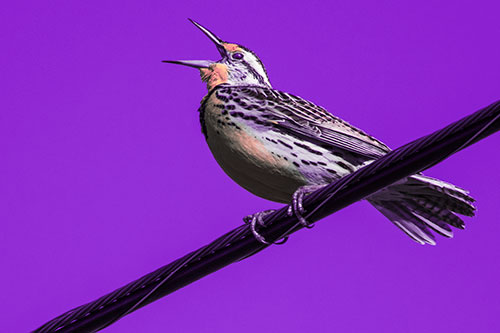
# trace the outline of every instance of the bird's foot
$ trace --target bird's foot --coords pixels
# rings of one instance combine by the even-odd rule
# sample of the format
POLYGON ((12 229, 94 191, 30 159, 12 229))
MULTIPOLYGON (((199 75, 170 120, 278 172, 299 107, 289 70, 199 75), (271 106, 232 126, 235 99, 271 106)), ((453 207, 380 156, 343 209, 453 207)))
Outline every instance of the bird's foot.
POLYGON ((271 209, 272 210, 267 210, 255 213, 256 214, 249 215, 243 218, 243 219, 245 223, 250 225, 250 228, 255 238, 260 242, 267 245, 274 244, 282 244, 286 241, 288 237, 286 237, 282 240, 278 242, 269 242, 261 235, 260 235, 256 229, 257 223, 260 227, 265 225, 263 218, 268 215, 275 212, 275 210, 271 209))
POLYGON ((326 184, 321 185, 307 185, 299 187, 294 193, 292 197, 292 201, 288 208, 288 215, 291 216, 295 215, 297 218, 300 224, 307 228, 311 228, 314 226, 307 222, 303 215, 305 211, 303 207, 303 202, 304 196, 326 186, 326 184))

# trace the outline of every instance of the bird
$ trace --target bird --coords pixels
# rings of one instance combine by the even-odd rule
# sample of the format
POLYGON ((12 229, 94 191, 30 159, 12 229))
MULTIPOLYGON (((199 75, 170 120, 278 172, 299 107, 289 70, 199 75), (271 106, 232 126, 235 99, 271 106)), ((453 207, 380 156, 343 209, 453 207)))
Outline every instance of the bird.
MULTIPOLYGON (((199 109, 199 114, 202 132, 214 157, 226 174, 242 187, 255 195, 274 202, 290 204, 288 212, 296 215, 299 222, 306 227, 311 226, 304 217, 303 197, 345 176, 387 154, 391 149, 379 140, 330 113, 312 102, 292 94, 273 88, 263 63, 253 51, 239 44, 225 42, 209 30, 193 20, 188 19, 214 43, 222 58, 218 61, 200 60, 166 60, 162 62, 193 67, 200 71, 201 79, 207 85, 207 95, 202 99, 199 109)), ((456 214, 473 217, 475 213, 474 200, 466 190, 447 182, 418 173, 407 177, 367 197, 367 201, 417 243, 436 245, 434 232, 452 239, 453 233, 451 227, 465 229, 464 221, 456 214)), ((263 217, 274 210, 267 210, 250 215, 244 220, 251 223, 253 233, 260 242, 270 243, 256 231, 256 224, 263 224, 263 217)))

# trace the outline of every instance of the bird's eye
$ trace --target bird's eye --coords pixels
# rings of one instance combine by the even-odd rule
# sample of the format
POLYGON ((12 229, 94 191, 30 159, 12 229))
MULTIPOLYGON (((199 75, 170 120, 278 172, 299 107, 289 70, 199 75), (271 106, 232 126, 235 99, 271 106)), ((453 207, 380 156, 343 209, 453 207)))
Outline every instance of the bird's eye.
POLYGON ((234 53, 232 56, 233 59, 237 59, 238 60, 243 58, 245 56, 241 53, 237 52, 238 53, 234 53))

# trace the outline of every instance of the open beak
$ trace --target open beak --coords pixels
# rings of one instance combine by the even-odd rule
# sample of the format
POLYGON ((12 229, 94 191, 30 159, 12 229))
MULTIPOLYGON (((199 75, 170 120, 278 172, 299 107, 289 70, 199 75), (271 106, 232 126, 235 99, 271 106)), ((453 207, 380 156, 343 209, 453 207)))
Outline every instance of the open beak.
MULTIPOLYGON (((189 19, 190 23, 191 22, 205 34, 216 46, 219 52, 223 58, 227 56, 226 49, 224 48, 223 41, 210 31, 193 20, 189 19)), ((167 63, 178 64, 187 66, 195 68, 207 68, 214 62, 206 60, 165 60, 161 62, 167 63)))

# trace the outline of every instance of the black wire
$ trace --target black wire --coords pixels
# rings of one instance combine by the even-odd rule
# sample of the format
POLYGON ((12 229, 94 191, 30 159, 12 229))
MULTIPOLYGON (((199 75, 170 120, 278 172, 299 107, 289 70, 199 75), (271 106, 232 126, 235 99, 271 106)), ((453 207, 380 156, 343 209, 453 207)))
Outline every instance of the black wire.
MULTIPOLYGON (((38 328, 35 332, 87 332, 96 331, 108 326, 130 313, 225 266, 259 252, 268 246, 257 241, 253 236, 247 225, 242 225, 205 246, 147 275, 92 302, 75 308, 55 318, 38 328)), ((414 141, 391 152, 381 158, 332 184, 305 197, 303 204, 307 213, 307 220, 312 223, 355 202, 360 200, 400 179, 428 168, 464 148, 484 138, 500 129, 500 100, 438 131, 414 141)), ((264 217, 265 226, 258 231, 268 241, 276 241, 302 228, 295 216, 288 216, 286 207, 264 217)))

